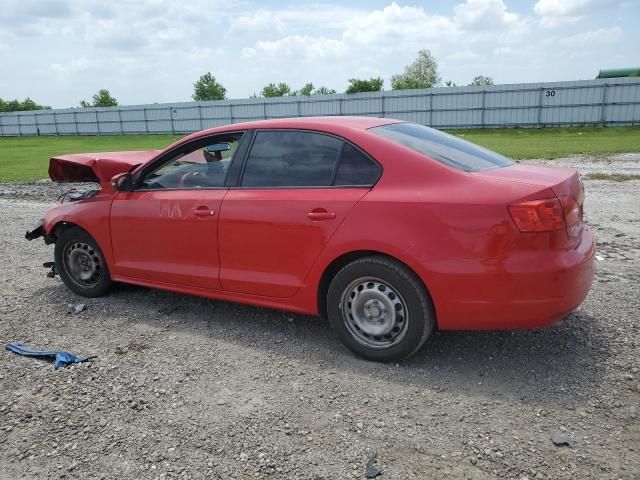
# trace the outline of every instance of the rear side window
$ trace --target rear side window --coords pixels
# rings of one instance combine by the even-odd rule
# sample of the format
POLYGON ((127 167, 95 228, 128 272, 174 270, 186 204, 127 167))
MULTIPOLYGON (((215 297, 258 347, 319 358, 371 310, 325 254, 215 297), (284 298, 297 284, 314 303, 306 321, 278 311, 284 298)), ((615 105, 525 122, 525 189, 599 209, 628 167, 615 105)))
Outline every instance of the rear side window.
POLYGON ((513 161, 497 153, 456 137, 426 126, 410 123, 397 123, 371 128, 369 131, 388 139, 451 167, 464 171, 471 172, 513 165, 513 161))
POLYGON ((303 187, 326 186, 331 185, 332 175, 342 142, 331 136, 310 132, 288 131, 261 131, 257 133, 247 161, 241 183, 242 187, 303 187))
POLYGON ((380 176, 380 167, 363 153, 353 146, 345 142, 342 150, 334 184, 344 186, 369 186, 374 184, 380 176))

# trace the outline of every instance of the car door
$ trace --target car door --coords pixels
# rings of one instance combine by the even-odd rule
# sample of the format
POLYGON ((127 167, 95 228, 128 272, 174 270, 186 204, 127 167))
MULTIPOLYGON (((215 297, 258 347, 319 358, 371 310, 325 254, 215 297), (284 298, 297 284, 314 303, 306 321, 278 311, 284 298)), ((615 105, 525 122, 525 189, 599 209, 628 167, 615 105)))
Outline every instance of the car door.
POLYGON ((272 297, 286 298, 292 296, 302 285, 315 260, 355 203, 364 196, 382 173, 379 165, 354 146, 337 137, 317 132, 290 130, 262 130, 256 132, 237 187, 230 189, 223 202, 219 220, 219 242, 222 288, 228 291, 272 297))
POLYGON ((136 189, 132 192, 118 192, 113 201, 110 216, 110 223, 114 260, 114 274, 141 280, 211 290, 220 289, 217 226, 221 203, 228 190, 225 184, 225 178, 243 134, 238 132, 198 140, 190 143, 143 169, 136 189))

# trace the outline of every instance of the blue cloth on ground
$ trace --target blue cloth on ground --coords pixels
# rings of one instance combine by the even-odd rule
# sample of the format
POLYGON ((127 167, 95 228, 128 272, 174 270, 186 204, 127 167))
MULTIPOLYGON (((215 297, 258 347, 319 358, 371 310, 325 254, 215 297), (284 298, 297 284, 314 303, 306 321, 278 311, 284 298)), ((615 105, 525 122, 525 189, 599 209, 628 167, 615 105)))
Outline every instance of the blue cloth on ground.
POLYGON ((82 357, 74 355, 68 352, 60 351, 41 351, 35 350, 17 343, 10 343, 6 345, 6 349, 21 355, 33 357, 38 357, 51 358, 55 359, 54 368, 57 369, 72 363, 81 363, 95 357, 82 357))

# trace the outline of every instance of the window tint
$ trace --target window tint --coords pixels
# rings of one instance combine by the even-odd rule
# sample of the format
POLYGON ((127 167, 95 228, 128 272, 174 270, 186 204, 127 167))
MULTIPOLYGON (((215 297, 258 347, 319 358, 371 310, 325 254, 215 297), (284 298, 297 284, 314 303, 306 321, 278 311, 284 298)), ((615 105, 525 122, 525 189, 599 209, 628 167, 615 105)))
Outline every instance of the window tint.
POLYGON ((499 154, 449 134, 421 125, 410 123, 397 123, 372 128, 368 131, 379 135, 454 168, 465 171, 475 171, 508 166, 514 164, 511 160, 499 154))
POLYGON ((224 187, 227 172, 242 135, 238 133, 227 136, 213 138, 209 141, 197 142, 197 147, 183 151, 146 175, 142 183, 142 188, 149 189, 183 189, 224 187))
POLYGON ((329 186, 337 156, 342 142, 331 136, 309 132, 290 131, 262 131, 257 133, 246 164, 241 185, 245 187, 287 187, 310 186, 329 186))
POLYGON ((363 153, 350 144, 345 143, 343 147, 339 163, 335 180, 335 185, 373 185, 377 180, 380 174, 380 167, 363 153))

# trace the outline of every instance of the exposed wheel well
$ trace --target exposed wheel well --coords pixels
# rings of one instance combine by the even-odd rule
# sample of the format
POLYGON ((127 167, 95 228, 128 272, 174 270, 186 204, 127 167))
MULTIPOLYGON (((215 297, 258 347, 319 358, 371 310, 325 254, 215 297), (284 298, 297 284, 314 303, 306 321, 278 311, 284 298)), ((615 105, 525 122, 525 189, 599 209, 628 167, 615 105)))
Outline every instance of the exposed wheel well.
MULTIPOLYGON (((404 262, 392 256, 377 251, 367 250, 360 250, 347 253, 333 260, 325 270, 319 282, 317 299, 318 303, 318 314, 324 318, 327 318, 327 293, 331 282, 335 275, 346 265, 358 259, 369 256, 384 256, 403 265, 411 271, 426 291, 427 295, 431 296, 426 286, 420 277, 416 274, 414 270, 404 262)), ((437 318, 436 323, 437 326, 437 318)))
POLYGON ((84 230, 76 224, 69 222, 64 221, 60 221, 53 227, 49 233, 46 238, 47 244, 55 243, 59 237, 63 232, 72 228, 78 228, 84 230))

